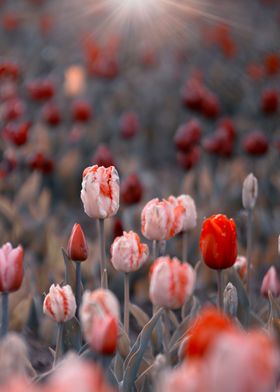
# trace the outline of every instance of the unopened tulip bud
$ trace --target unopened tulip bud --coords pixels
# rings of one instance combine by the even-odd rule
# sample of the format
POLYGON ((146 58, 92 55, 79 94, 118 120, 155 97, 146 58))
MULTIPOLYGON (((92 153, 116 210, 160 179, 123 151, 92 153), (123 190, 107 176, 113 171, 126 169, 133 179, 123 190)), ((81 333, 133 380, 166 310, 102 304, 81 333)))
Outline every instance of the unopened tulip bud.
POLYGON ((235 270, 236 270, 242 280, 243 279, 246 277, 247 273, 247 260, 245 256, 239 256, 241 255, 237 256, 236 260, 233 266, 235 270))
POLYGON ((67 253, 68 251, 68 256, 71 260, 76 261, 84 261, 87 259, 88 255, 88 250, 87 243, 85 238, 84 233, 80 225, 79 224, 75 224, 72 229, 71 235, 68 242, 67 253))
POLYGON ((267 297, 270 290, 273 296, 278 297, 280 294, 280 283, 277 274, 277 272, 274 266, 271 266, 265 275, 262 282, 261 289, 261 293, 262 295, 267 297))
POLYGON ((0 248, 0 292, 7 293, 15 291, 19 289, 21 285, 23 277, 23 255, 24 255, 22 247, 18 246, 17 248, 13 248, 9 242, 5 244, 0 248))
POLYGON ((258 182, 256 177, 251 173, 246 178, 243 183, 242 196, 243 207, 246 209, 251 210, 255 207, 256 201, 258 194, 258 182))
POLYGON ((110 290, 99 289, 92 292, 86 291, 83 296, 82 304, 80 310, 80 319, 82 328, 86 341, 94 351, 104 354, 113 354, 116 349, 118 337, 118 325, 120 313, 118 300, 110 290))
POLYGON ((196 275, 194 270, 190 264, 186 263, 182 264, 176 257, 172 259, 167 256, 158 258, 152 266, 151 269, 151 274, 149 294, 152 304, 172 309, 176 309, 182 306, 192 294, 195 287, 196 275))
POLYGON ((182 216, 182 231, 186 231, 191 230, 195 228, 197 224, 197 215, 196 206, 194 201, 191 196, 187 195, 182 195, 176 198, 174 196, 170 196, 168 200, 169 201, 175 205, 183 207, 182 216))
POLYGON ((120 192, 119 185, 119 176, 117 171, 113 165, 107 168, 94 165, 94 166, 86 168, 83 173, 83 179, 82 184, 81 197, 84 207, 85 212, 90 218, 103 219, 113 216, 117 213, 119 206, 119 196, 120 192))
POLYGON ((225 313, 232 317, 236 317, 238 306, 238 296, 237 291, 234 285, 230 282, 229 282, 226 287, 224 291, 224 309, 225 313))
POLYGON ((75 298, 70 285, 66 285, 61 288, 60 285, 55 285, 53 283, 49 290, 49 292, 45 298, 43 305, 43 309, 44 313, 50 317, 55 321, 59 323, 64 322, 71 320, 74 316, 76 311, 76 303, 75 298))
POLYGON ((142 211, 141 218, 141 229, 143 234, 147 239, 152 240, 166 240, 171 238, 177 234, 182 230, 182 214, 184 211, 184 207, 175 205, 167 200, 163 199, 162 201, 156 198, 147 203, 142 211))
POLYGON ((138 235, 132 231, 128 232, 123 232, 123 235, 115 239, 111 247, 111 261, 115 269, 122 272, 130 272, 138 270, 146 261, 149 255, 149 249, 147 245, 140 243, 140 239, 138 235))

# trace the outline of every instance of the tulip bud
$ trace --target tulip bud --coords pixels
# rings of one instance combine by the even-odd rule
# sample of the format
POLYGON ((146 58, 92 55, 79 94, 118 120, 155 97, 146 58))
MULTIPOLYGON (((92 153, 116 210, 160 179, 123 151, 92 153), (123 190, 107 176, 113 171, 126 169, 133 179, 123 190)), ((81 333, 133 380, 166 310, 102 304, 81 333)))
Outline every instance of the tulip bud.
POLYGON ((278 297, 280 294, 280 283, 277 274, 277 272, 274 266, 271 266, 265 275, 262 282, 261 289, 261 294, 266 297, 268 296, 269 291, 271 292, 273 296, 278 297))
POLYGON ((70 285, 66 285, 60 288, 60 285, 56 285, 52 284, 49 290, 49 292, 46 296, 43 305, 43 312, 50 317, 55 321, 59 323, 64 322, 71 320, 74 316, 76 311, 76 303, 75 298, 70 285))
POLYGON ((233 266, 235 270, 236 270, 239 275, 241 279, 244 279, 246 277, 247 273, 247 261, 246 257, 242 256, 237 256, 237 258, 233 266))
POLYGON ((24 255, 22 247, 18 246, 17 248, 13 248, 9 242, 5 244, 0 248, 0 292, 7 293, 15 291, 19 289, 21 285, 23 277, 23 255, 24 255))
POLYGON ((141 182, 139 178, 136 174, 130 174, 121 184, 121 199, 123 203, 127 205, 131 205, 136 204, 140 202, 143 194, 143 187, 141 182))
POLYGON ((242 196, 243 207, 246 209, 250 209, 251 210, 255 207, 256 201, 258 194, 258 182, 255 176, 251 173, 246 178, 243 183, 242 196))
POLYGON ((82 328, 86 341, 94 351, 104 354, 113 354, 116 349, 118 337, 118 324, 120 315, 119 304, 117 299, 113 293, 109 290, 99 289, 92 292, 86 291, 83 296, 82 304, 80 310, 80 319, 82 328))
POLYGON ((236 227, 234 221, 221 214, 218 214, 206 219, 203 223, 200 239, 200 248, 205 263, 209 268, 216 269, 225 269, 231 267, 236 260, 237 254, 237 242, 236 227))
POLYGON ((177 258, 172 259, 167 256, 158 258, 152 266, 151 269, 151 275, 149 293, 150 298, 153 304, 172 309, 176 309, 182 306, 192 294, 195 288, 196 274, 191 265, 187 263, 181 264, 177 258))
POLYGON ((182 206, 175 206, 171 203, 164 199, 161 201, 156 198, 147 203, 142 211, 141 218, 141 229, 143 234, 147 239, 152 240, 165 240, 169 239, 179 233, 182 229, 182 221, 184 209, 182 206))
POLYGON ((85 212, 90 218, 103 219, 113 216, 117 213, 119 206, 119 176, 117 171, 113 165, 107 168, 94 165, 94 166, 86 168, 83 173, 83 179, 82 184, 81 197, 84 207, 85 212))
POLYGON ((88 256, 88 252, 87 243, 85 238, 84 233, 80 225, 78 224, 74 224, 68 243, 67 251, 68 255, 69 258, 74 261, 84 261, 86 260, 88 256))
POLYGON ((194 200, 188 195, 182 195, 176 198, 174 196, 170 196, 167 201, 169 201, 175 205, 183 207, 184 211, 182 211, 182 231, 186 231, 191 230, 195 228, 197 224, 197 215, 196 206, 194 200))
POLYGON ((111 261, 115 269, 122 272, 130 272, 138 270, 146 261, 149 255, 149 249, 147 245, 140 243, 140 239, 138 235, 132 231, 128 232, 123 232, 122 236, 115 239, 111 247, 111 261))
POLYGON ((224 309, 225 313, 232 317, 236 317, 237 313, 238 305, 238 296, 237 291, 234 285, 230 282, 229 282, 226 287, 224 291, 224 309))

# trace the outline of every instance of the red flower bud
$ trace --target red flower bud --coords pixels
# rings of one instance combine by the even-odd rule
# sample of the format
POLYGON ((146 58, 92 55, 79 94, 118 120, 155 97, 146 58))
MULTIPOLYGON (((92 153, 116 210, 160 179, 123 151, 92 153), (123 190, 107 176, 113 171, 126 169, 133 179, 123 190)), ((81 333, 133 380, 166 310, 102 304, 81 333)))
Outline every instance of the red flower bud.
POLYGON ((84 233, 80 225, 81 224, 74 224, 68 243, 67 250, 68 256, 71 260, 76 261, 84 261, 87 259, 88 255, 88 249, 87 244, 84 233))
POLYGON ((116 239, 114 238, 118 237, 122 236, 124 230, 122 222, 120 218, 116 218, 115 216, 113 223, 113 227, 112 229, 113 235, 113 239, 116 239))
POLYGON ((220 104, 218 99, 214 94, 207 92, 203 94, 202 99, 202 108, 201 106, 202 114, 206 117, 212 119, 216 118, 219 115, 220 111, 220 104))
POLYGON ((218 129, 224 129, 226 132, 228 137, 232 139, 235 139, 236 135, 236 131, 234 123, 232 119, 228 117, 225 117, 221 119, 218 124, 218 129))
POLYGON ((19 78, 20 74, 20 70, 19 66, 15 63, 6 61, 0 63, 0 78, 4 77, 5 78, 10 78, 16 80, 19 78))
POLYGON ((21 285, 23 277, 23 250, 21 246, 16 247, 18 248, 13 248, 10 243, 7 243, 0 248, 0 292, 11 292, 15 291, 19 289, 21 285))
POLYGON ((114 159, 111 151, 106 145, 102 144, 100 145, 99 145, 92 158, 91 161, 93 165, 103 166, 106 168, 110 167, 111 166, 115 166, 114 159))
POLYGON ((199 81, 195 79, 190 79, 185 85, 182 90, 182 99, 184 106, 190 109, 199 111, 200 110, 201 110, 204 91, 204 89, 202 85, 199 81))
POLYGON ((121 136, 125 139, 130 139, 134 137, 139 131, 140 126, 139 121, 139 119, 137 113, 133 112, 127 112, 122 115, 120 122, 120 130, 121 136))
POLYGON ((194 146, 187 152, 178 152, 177 155, 177 161, 178 163, 183 169, 188 170, 192 169, 198 162, 200 158, 201 155, 201 151, 199 147, 198 146, 194 146))
POLYGON ((27 142, 28 138, 29 131, 31 124, 30 122, 25 122, 18 125, 13 123, 7 124, 3 131, 4 137, 15 145, 17 146, 21 146, 25 144, 27 142))
POLYGON ((189 150, 193 145, 198 143, 200 139, 202 130, 199 121, 195 119, 193 119, 187 123, 180 126, 176 132, 174 140, 176 145, 176 148, 181 151, 185 152, 189 150))
POLYGON ((56 105, 51 103, 47 103, 43 108, 42 112, 42 116, 46 123, 47 123, 52 126, 54 126, 58 125, 61 121, 61 115, 60 111, 56 105))
POLYGON ((37 152, 29 159, 28 164, 31 170, 36 170, 40 171, 45 174, 48 174, 52 172, 54 167, 53 161, 49 158, 45 156, 42 152, 37 152))
POLYGON ((280 69, 280 56, 275 53, 269 53, 265 58, 265 65, 266 71, 268 75, 274 75, 278 73, 280 69))
POLYGON ((83 122, 88 122, 90 119, 92 115, 92 110, 91 106, 88 101, 79 99, 81 100, 79 100, 75 101, 72 106, 72 116, 74 121, 83 122))
POLYGON ((131 205, 139 203, 141 201, 143 193, 143 187, 138 176, 135 174, 130 174, 121 184, 121 199, 123 203, 127 205, 131 205))
POLYGON ((226 215, 218 214, 219 215, 214 215, 204 220, 200 237, 200 248, 205 263, 209 268, 216 269, 223 269, 231 267, 237 259, 237 240, 236 227, 233 219, 228 219, 226 215))
POLYGON ((268 114, 272 114, 277 112, 278 111, 279 103, 279 95, 277 91, 273 89, 268 89, 264 91, 261 98, 261 108, 264 113, 268 114))
POLYGON ((49 79, 43 79, 41 80, 36 80, 32 81, 27 84, 27 91, 31 99, 35 100, 36 101, 42 101, 50 99, 54 96, 55 92, 55 87, 53 81, 49 79))
POLYGON ((263 132, 259 131, 255 131, 247 135, 243 140, 243 148, 248 154, 253 155, 263 155, 267 152, 269 148, 268 141, 266 137, 263 132))
POLYGON ((3 117, 5 121, 14 121, 21 117, 24 112, 25 108, 23 103, 20 99, 16 98, 13 98, 4 103, 3 104, 3 117))

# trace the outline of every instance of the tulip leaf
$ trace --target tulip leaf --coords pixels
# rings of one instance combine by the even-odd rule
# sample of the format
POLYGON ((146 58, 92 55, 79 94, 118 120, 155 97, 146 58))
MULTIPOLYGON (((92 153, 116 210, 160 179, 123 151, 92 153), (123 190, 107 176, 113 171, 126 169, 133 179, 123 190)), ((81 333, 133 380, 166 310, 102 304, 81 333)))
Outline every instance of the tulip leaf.
POLYGON ((173 350, 173 345, 180 341, 184 338, 191 318, 190 316, 187 316, 179 325, 178 327, 173 334, 169 342, 169 350, 173 350))
POLYGON ((129 310, 130 312, 134 317, 141 328, 143 328, 148 322, 150 318, 140 307, 134 304, 130 303, 129 306, 129 310))
POLYGON ((114 372, 116 377, 119 383, 123 378, 123 366, 124 362, 120 354, 117 352, 115 356, 114 363, 114 372))
POLYGON ((232 268, 229 273, 229 277, 228 275, 229 280, 236 288, 238 296, 238 306, 237 317, 243 326, 248 326, 250 309, 248 297, 246 291, 242 282, 237 272, 232 268))
POLYGON ((144 326, 131 350, 130 354, 124 364, 125 368, 124 378, 122 388, 122 392, 130 392, 135 391, 135 381, 145 352, 151 337, 152 332, 158 321, 164 309, 159 309, 148 323, 144 326))
POLYGON ((81 348, 81 344, 82 340, 80 325, 77 319, 75 318, 74 318, 64 323, 63 334, 63 351, 66 352, 71 349, 76 351, 79 352, 81 348))

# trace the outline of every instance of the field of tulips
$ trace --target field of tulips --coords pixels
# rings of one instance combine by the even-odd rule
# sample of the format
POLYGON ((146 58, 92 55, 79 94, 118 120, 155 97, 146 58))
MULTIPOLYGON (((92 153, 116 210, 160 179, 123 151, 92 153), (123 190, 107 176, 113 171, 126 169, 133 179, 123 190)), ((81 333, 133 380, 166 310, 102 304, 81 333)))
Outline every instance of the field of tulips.
POLYGON ((280 392, 280 116, 280 0, 127 0, 0 0, 0 392, 280 392))

